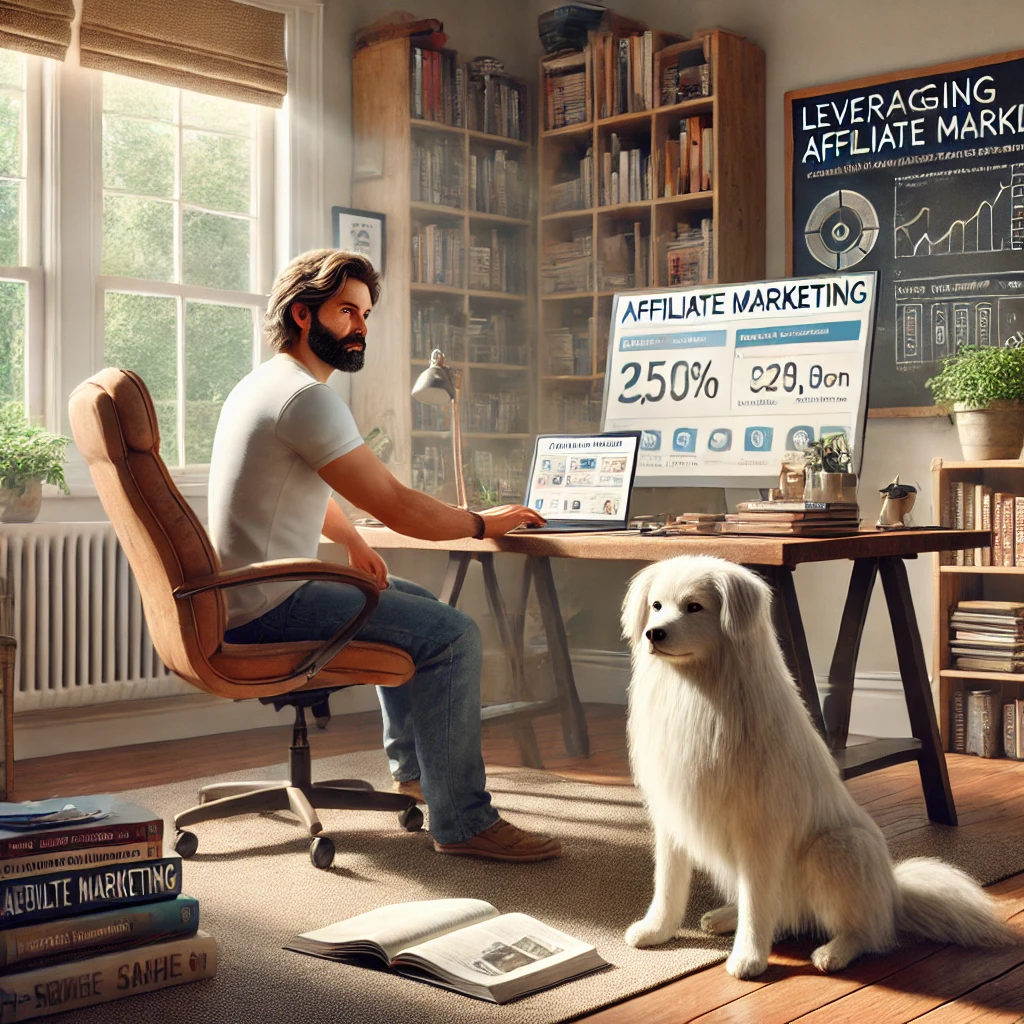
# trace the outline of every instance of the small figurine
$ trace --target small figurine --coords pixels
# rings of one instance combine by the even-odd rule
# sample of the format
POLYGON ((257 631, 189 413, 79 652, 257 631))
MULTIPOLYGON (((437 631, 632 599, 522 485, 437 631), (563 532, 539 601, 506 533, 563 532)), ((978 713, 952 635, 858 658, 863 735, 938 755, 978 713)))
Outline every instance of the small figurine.
POLYGON ((897 529, 907 527, 904 518, 911 510, 916 499, 916 488, 911 485, 900 484, 898 473, 893 482, 878 492, 885 497, 875 526, 881 529, 897 529))

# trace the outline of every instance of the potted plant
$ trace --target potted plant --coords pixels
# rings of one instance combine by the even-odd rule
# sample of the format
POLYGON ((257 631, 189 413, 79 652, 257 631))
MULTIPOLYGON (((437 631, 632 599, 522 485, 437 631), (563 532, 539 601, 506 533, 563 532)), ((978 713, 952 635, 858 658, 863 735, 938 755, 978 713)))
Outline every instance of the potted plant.
POLYGON ((806 480, 804 494, 804 501, 856 503, 857 475, 851 471, 851 453, 847 437, 843 431, 822 436, 805 448, 806 464, 806 480))
POLYGON ((69 439, 61 435, 52 433, 28 420, 21 403, 6 403, 0 407, 0 523, 32 522, 38 514, 41 503, 41 486, 43 482, 56 485, 65 493, 69 493, 63 469, 69 439))
POLYGON ((1024 441, 1024 347, 962 346, 955 354, 944 359, 940 372, 926 382, 938 404, 954 414, 964 457, 969 461, 1019 458, 1024 441))

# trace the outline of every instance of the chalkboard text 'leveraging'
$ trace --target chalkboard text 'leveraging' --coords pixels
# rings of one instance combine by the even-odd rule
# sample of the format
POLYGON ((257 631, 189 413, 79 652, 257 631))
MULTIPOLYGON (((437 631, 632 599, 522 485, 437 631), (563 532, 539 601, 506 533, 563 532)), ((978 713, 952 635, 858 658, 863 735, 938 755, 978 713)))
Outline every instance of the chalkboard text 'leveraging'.
POLYGON ((866 283, 862 280, 796 282, 784 285, 742 286, 717 292, 673 294, 627 301, 618 323, 660 322, 774 312, 822 309, 834 309, 865 304, 868 299, 866 283))
POLYGON ((834 100, 804 103, 800 109, 798 122, 803 132, 810 132, 804 143, 801 160, 803 164, 854 160, 872 155, 963 143, 975 143, 981 140, 1024 134, 1024 102, 998 106, 998 91, 993 75, 985 74, 973 78, 969 76, 929 82, 909 90, 897 87, 834 100))

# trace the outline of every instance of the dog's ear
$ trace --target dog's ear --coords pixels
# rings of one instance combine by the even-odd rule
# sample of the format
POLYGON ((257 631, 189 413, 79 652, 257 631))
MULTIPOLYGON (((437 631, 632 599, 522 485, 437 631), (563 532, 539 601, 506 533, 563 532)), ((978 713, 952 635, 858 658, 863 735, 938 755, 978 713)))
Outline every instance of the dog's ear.
POLYGON ((770 604, 771 592, 766 583, 752 572, 737 566, 730 566, 727 570, 714 574, 713 583, 720 597, 721 604, 720 621, 723 633, 730 639, 739 640, 751 630, 765 613, 770 604))
POLYGON ((622 635, 633 647, 641 640, 649 616, 648 598, 653 579, 658 567, 655 563, 642 570, 632 577, 621 610, 621 619, 622 635))

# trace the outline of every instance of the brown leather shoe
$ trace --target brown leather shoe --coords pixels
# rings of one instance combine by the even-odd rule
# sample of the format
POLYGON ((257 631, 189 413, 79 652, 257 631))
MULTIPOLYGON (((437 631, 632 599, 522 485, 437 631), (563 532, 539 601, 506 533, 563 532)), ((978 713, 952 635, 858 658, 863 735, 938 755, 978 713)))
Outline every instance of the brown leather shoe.
POLYGON ((500 817, 495 824, 467 840, 450 844, 440 844, 434 840, 434 851, 449 854, 471 856, 507 862, 534 862, 561 856, 562 850, 559 840, 549 836, 525 832, 500 817))
POLYGON ((416 778, 411 780, 403 781, 393 780, 392 791, 403 795, 414 798, 419 804, 426 804, 422 789, 420 779, 416 778))

